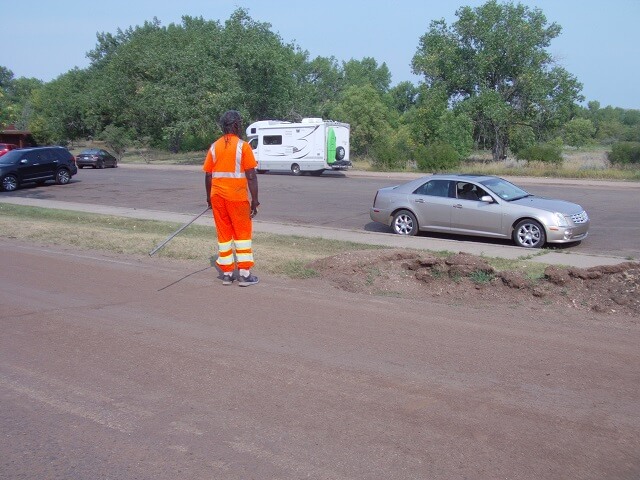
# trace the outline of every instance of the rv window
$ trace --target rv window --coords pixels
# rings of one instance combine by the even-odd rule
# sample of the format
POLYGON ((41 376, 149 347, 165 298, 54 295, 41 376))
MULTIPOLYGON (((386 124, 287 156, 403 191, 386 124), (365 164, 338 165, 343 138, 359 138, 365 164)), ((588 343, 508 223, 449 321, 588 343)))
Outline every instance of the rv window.
POLYGON ((282 145, 282 136, 280 135, 273 135, 269 136, 264 136, 263 139, 263 144, 266 145, 282 145))
POLYGON ((249 143, 252 149, 255 150, 258 146, 258 139, 256 138, 252 138, 249 143))

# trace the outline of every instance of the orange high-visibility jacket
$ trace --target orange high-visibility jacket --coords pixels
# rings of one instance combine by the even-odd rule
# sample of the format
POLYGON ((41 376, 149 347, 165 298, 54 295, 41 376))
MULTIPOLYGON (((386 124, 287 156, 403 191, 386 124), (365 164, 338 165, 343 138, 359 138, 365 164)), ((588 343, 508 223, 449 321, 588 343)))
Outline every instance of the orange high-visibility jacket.
POLYGON ((257 166, 254 154, 249 144, 233 134, 226 134, 211 145, 204 162, 203 171, 212 174, 211 196, 218 195, 230 201, 249 201, 247 180, 245 175, 246 171, 257 166))

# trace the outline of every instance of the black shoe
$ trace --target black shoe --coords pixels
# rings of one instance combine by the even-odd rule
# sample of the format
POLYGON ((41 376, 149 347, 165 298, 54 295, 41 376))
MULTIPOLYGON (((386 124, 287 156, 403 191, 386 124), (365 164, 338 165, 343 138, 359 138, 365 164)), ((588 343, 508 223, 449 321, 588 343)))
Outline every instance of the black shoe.
POLYGON ((234 277, 233 279, 233 274, 225 274, 223 275, 222 284, 225 285, 230 285, 233 283, 234 277))
POLYGON ((250 274, 245 277, 240 275, 239 279, 239 286, 244 287, 250 286, 259 283, 259 280, 257 276, 250 274))

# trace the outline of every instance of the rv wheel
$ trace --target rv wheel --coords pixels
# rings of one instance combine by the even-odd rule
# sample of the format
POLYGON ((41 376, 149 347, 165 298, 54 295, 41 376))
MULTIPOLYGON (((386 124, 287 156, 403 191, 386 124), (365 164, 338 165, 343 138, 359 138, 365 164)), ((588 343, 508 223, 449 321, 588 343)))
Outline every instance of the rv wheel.
POLYGON ((291 171, 293 175, 297 176, 301 175, 301 170, 299 165, 295 163, 291 165, 291 171))
POLYGON ((343 160, 345 156, 345 151, 344 147, 340 146, 339 145, 336 149, 336 160, 343 160))

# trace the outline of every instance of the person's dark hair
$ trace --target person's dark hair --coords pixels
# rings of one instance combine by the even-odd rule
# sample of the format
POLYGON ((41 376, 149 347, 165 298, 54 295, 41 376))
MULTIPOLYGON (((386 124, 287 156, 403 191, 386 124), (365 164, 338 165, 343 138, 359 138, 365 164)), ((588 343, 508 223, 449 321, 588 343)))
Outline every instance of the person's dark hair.
POLYGON ((242 120, 241 116, 239 112, 235 110, 230 110, 225 112, 220 119, 220 124, 223 134, 234 134, 240 137, 242 132, 242 120))

